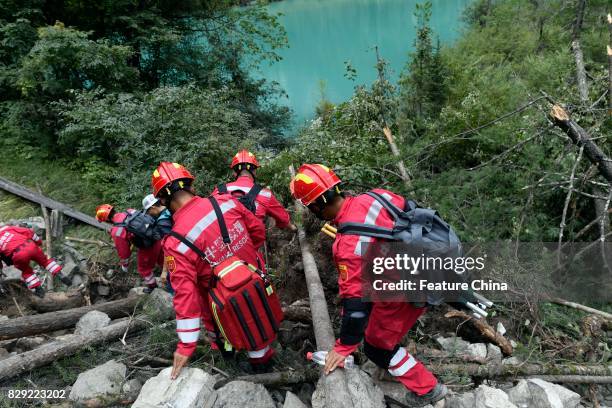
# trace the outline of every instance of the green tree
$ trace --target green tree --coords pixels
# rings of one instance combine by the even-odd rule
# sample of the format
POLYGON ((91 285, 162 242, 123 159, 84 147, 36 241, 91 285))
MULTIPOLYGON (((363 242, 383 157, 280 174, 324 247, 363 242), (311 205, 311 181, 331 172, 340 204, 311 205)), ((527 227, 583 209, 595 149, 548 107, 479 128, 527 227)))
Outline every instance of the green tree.
POLYGON ((439 40, 437 46, 433 45, 430 23, 431 13, 431 2, 428 1, 422 4, 417 4, 415 14, 417 18, 417 34, 415 42, 415 51, 410 54, 410 59, 403 72, 400 81, 402 89, 401 103, 405 115, 417 121, 434 117, 438 115, 445 101, 447 92, 446 75, 446 68, 441 54, 439 40))

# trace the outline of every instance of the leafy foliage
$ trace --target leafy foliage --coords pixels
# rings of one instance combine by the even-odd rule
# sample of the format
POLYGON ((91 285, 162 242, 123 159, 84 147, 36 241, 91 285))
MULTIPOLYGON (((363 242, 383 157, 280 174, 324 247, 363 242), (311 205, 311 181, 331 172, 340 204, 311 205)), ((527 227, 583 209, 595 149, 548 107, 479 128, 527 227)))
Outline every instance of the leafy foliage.
POLYGON ((206 193, 211 190, 215 182, 228 174, 227 161, 248 139, 251 146, 264 137, 264 132, 250 127, 248 116, 231 106, 232 94, 219 91, 203 91, 193 85, 178 87, 161 87, 141 96, 129 94, 116 94, 104 95, 97 92, 81 92, 75 95, 74 102, 58 103, 63 125, 58 141, 63 150, 75 156, 85 177, 97 182, 102 193, 108 198, 134 201, 145 194, 152 169, 161 161, 173 161, 183 163, 198 175, 200 191, 206 193))

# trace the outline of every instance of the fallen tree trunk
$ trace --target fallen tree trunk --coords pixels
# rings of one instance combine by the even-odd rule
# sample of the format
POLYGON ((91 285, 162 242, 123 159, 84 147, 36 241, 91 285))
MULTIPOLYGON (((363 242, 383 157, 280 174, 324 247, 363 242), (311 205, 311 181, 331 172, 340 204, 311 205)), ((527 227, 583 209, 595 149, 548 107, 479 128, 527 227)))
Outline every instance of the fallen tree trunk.
POLYGON ((470 322, 480 333, 490 341, 500 347, 501 351, 506 355, 512 355, 513 351, 513 348, 509 340, 499 333, 483 319, 476 319, 462 311, 456 310, 452 310, 445 314, 445 318, 460 318, 470 322))
POLYGON ((569 114, 566 110, 556 103, 549 97, 547 97, 553 106, 549 114, 555 125, 562 129, 566 133, 573 143, 579 146, 584 145, 584 153, 591 163, 595 164, 602 176, 610 183, 612 183, 612 160, 606 156, 604 152, 600 149, 589 135, 583 128, 570 118, 569 114))
POLYGON ((141 297, 133 296, 124 299, 88 306, 36 315, 32 315, 19 318, 4 320, 0 322, 0 340, 7 340, 15 338, 30 336, 43 333, 47 333, 68 328, 73 327, 83 315, 91 311, 95 310, 103 312, 113 319, 130 315, 134 310, 141 297))
POLYGON ((62 338, 43 345, 33 350, 10 357, 0 361, 0 381, 13 377, 21 375, 31 370, 51 363, 57 360, 74 354, 83 348, 103 343, 118 338, 131 329, 132 333, 140 329, 144 328, 147 324, 144 319, 137 317, 134 319, 126 319, 90 333, 86 335, 67 335, 62 338))
POLYGON ((583 365, 577 364, 573 365, 549 364, 520 364, 516 365, 490 364, 486 365, 461 363, 463 364, 428 364, 428 368, 436 375, 451 374, 482 378, 513 377, 558 376, 588 376, 607 377, 612 376, 612 365, 583 365))
MULTIPOLYGON (((317 266, 304 230, 302 226, 298 224, 298 238, 301 250, 305 278, 309 295, 310 307, 317 349, 327 351, 332 349, 335 343, 335 338, 322 283, 319 275, 317 266)), ((336 369, 324 378, 325 394, 326 406, 341 408, 351 408, 353 404, 350 395, 347 382, 343 370, 336 369)), ((302 205, 296 201, 295 204, 295 210, 298 215, 302 214, 302 205)), ((289 169, 292 176, 296 176, 292 165, 289 169)))
POLYGON ((318 380, 320 374, 318 369, 308 369, 303 371, 288 371, 267 373, 234 377, 221 380, 214 384, 214 388, 217 389, 222 387, 228 383, 234 381, 246 381, 273 387, 295 384, 306 382, 314 382, 318 380))
POLYGON ((538 378, 549 382, 556 383, 581 384, 612 384, 612 376, 600 376, 578 375, 535 375, 528 378, 538 378))
POLYGON ((111 225, 107 223, 100 223, 95 218, 74 209, 62 203, 31 191, 23 186, 6 179, 0 177, 0 189, 4 190, 32 202, 37 203, 53 210, 57 210, 70 217, 94 227, 105 230, 110 230, 111 225))
POLYGON ((69 292, 47 292, 44 298, 40 298, 32 295, 30 298, 32 307, 39 312, 45 313, 58 311, 60 310, 76 308, 85 304, 85 300, 83 294, 78 291, 73 291, 69 292))

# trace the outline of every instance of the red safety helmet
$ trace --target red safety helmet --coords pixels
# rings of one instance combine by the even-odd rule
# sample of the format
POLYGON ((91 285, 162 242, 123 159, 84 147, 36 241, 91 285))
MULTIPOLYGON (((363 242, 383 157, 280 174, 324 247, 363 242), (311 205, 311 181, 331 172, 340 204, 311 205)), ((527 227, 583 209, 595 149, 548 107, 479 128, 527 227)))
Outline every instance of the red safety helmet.
POLYGON ((194 176, 181 164, 169 162, 161 162, 157 168, 153 173, 151 183, 154 195, 157 197, 162 189, 177 180, 186 179, 193 180, 194 176))
POLYGON ((260 166, 254 154, 246 150, 241 150, 234 156, 231 163, 230 168, 240 171, 245 169, 250 170, 253 168, 257 168, 260 166), (236 169, 236 166, 243 165, 244 163, 245 167, 236 169))
POLYGON ((333 187, 341 183, 341 181, 331 169, 321 164, 303 164, 299 169, 295 177, 291 180, 290 187, 291 192, 294 198, 300 201, 303 205, 308 206, 333 187))
POLYGON ((114 207, 112 205, 108 204, 101 204, 96 208, 96 212, 95 217, 99 222, 107 222, 112 211, 114 207))

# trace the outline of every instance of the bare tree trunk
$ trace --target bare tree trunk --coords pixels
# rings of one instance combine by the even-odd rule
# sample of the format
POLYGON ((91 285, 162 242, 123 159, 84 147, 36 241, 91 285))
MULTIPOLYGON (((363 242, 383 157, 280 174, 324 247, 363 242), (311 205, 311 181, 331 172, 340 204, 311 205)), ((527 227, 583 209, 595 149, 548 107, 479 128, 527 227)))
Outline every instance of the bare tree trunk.
POLYGON ((583 128, 570 118, 569 114, 566 110, 556 103, 549 97, 546 98, 554 105, 549 114, 554 123, 563 130, 575 144, 579 146, 584 145, 584 153, 591 163, 595 164, 603 177, 610 183, 612 183, 612 160, 606 156, 602 150, 597 146, 593 140, 583 128))
POLYGON ((581 101, 585 106, 588 101, 588 88, 583 54, 580 43, 580 37, 586 4, 586 0, 577 0, 577 12, 573 30, 571 47, 573 52, 576 63, 576 68, 577 84, 581 101))
MULTIPOLYGON (((315 337, 318 350, 323 350, 327 351, 333 349, 335 342, 335 338, 322 283, 319 275, 317 266, 304 230, 302 226, 298 224, 298 237, 301 250, 304 269, 305 278, 309 295, 311 313, 315 337)), ((326 406, 330 407, 345 408, 352 408, 352 400, 349 392, 346 378, 342 369, 336 369, 331 373, 324 377, 326 406)), ((303 210, 301 204, 296 201, 295 206, 296 213, 301 215, 303 210)), ((295 169, 290 165, 289 170, 292 176, 295 176, 295 169)))
POLYGON ((612 14, 608 14, 608 30, 610 33, 610 39, 608 42, 608 101, 608 115, 612 117, 612 14))
POLYGON ((445 318, 460 318, 470 322, 480 333, 494 344, 498 345, 504 354, 510 356, 513 352, 513 348, 509 340, 499 333, 483 319, 477 319, 470 316, 465 312, 457 310, 452 310, 445 314, 445 318))
POLYGON ((15 338, 24 337, 66 329, 74 326, 82 316, 91 311, 95 310, 103 312, 113 318, 117 318, 127 316, 132 313, 139 300, 139 296, 132 296, 127 298, 99 304, 71 309, 5 320, 0 322, 0 340, 6 340, 15 338))
POLYGON ((126 319, 120 322, 114 323, 108 326, 94 331, 87 335, 79 335, 73 334, 43 345, 33 350, 10 357, 0 361, 0 381, 21 375, 31 370, 51 363, 61 358, 69 356, 74 354, 83 348, 99 344, 121 337, 129 330, 135 331, 144 328, 147 324, 143 318, 138 318, 132 319, 126 319))

